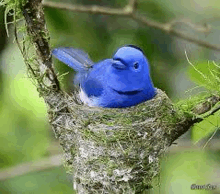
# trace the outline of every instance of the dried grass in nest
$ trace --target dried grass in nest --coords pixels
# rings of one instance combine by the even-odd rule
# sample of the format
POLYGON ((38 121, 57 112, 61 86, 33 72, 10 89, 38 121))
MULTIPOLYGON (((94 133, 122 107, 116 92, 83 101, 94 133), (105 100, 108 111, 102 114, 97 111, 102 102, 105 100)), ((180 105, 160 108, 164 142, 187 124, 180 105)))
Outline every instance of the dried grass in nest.
POLYGON ((157 88, 157 95, 153 99, 129 108, 101 108, 84 106, 76 102, 73 98, 66 95, 60 95, 60 99, 49 95, 50 111, 48 112, 50 116, 50 120, 55 132, 59 138, 65 152, 65 157, 69 167, 73 168, 74 180, 74 188, 80 193, 139 193, 146 189, 151 187, 152 179, 159 173, 159 158, 161 155, 171 143, 170 138, 170 134, 173 128, 177 127, 176 123, 185 119, 180 115, 178 115, 169 99, 163 91, 157 88))

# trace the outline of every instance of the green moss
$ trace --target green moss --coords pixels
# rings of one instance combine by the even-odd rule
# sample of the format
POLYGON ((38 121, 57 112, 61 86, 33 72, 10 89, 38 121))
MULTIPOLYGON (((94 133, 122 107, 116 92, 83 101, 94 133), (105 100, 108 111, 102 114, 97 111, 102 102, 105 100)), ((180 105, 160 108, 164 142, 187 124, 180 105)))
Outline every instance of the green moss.
POLYGON ((66 173, 71 174, 73 174, 73 170, 72 165, 71 165, 65 160, 63 160, 63 165, 65 169, 66 173))
MULTIPOLYGON (((175 108, 182 114, 186 117, 189 118, 194 118, 198 116, 198 114, 196 114, 196 111, 194 111, 196 107, 202 105, 204 103, 210 103, 211 106, 211 109, 217 106, 219 103, 212 105, 211 104, 212 103, 207 100, 212 96, 215 96, 216 94, 205 92, 206 93, 199 94, 195 96, 193 96, 187 99, 183 100, 180 101, 174 104, 175 108)), ((204 116, 210 113, 208 109, 205 113, 200 115, 200 116, 204 116)))
POLYGON ((167 134, 171 133, 169 128, 175 127, 176 123, 181 122, 184 118, 184 113, 179 112, 174 108, 169 100, 160 101, 159 97, 157 102, 153 102, 157 105, 156 109, 154 106, 150 106, 150 102, 140 104, 127 114, 126 108, 125 111, 120 111, 123 109, 107 109, 103 109, 95 114, 93 112, 89 113, 87 118, 84 122, 84 127, 81 131, 84 139, 91 139, 99 145, 106 145, 119 142, 123 147, 124 153, 128 153, 130 150, 129 146, 123 146, 129 141, 143 144, 144 145, 149 143, 139 139, 143 136, 136 133, 143 128, 143 131, 147 131, 145 134, 151 136, 153 132, 151 128, 147 128, 146 122, 146 118, 153 118, 148 122, 155 122, 159 125, 166 122, 165 131, 167 128, 167 134), (101 123, 101 125, 97 126, 98 123, 101 123), (99 130, 100 127, 103 130, 99 130))
POLYGON ((23 16, 22 11, 22 7, 29 1, 27 0, 3 0, 0 2, 0 6, 4 6, 5 8, 5 25, 6 31, 9 37, 8 29, 7 25, 8 25, 7 19, 7 15, 14 15, 14 21, 15 19, 14 23, 17 20, 21 19, 23 16))

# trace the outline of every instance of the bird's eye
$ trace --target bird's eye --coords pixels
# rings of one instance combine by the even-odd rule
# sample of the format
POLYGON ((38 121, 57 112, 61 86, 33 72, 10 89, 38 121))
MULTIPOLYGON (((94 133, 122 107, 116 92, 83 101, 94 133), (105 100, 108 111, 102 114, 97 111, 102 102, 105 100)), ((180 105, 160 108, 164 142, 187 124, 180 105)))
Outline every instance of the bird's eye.
POLYGON ((138 62, 135 62, 133 65, 133 67, 136 71, 139 67, 139 66, 138 62))

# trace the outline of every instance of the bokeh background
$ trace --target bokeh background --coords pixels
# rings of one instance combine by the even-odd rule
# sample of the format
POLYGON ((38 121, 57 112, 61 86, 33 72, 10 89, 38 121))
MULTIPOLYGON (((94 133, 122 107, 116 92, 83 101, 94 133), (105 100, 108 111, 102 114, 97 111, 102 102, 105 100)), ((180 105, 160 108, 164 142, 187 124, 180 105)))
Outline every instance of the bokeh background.
MULTIPOLYGON (((67 173, 62 165, 62 151, 48 123, 46 108, 42 98, 38 94, 30 79, 26 76, 26 68, 13 37, 13 26, 8 24, 10 37, 7 37, 4 24, 4 10, 1 6, 0 11, 0 182, 0 194, 29 194, 72 193, 72 176, 67 173), (52 165, 57 162, 49 159, 56 155, 60 156, 58 164, 52 165), (28 170, 40 165, 38 169, 28 173, 22 173, 28 170), (12 171, 12 176, 5 176, 5 173, 9 175, 12 171), (15 175, 15 171, 23 175, 15 175), (45 160, 49 162, 42 165, 45 160), (41 166, 49 166, 44 168, 41 166)), ((110 58, 117 48, 126 44, 134 44, 142 48, 150 62, 151 74, 155 87, 162 88, 174 102, 186 98, 204 90, 191 81, 187 73, 189 66, 185 54, 185 50, 192 63, 206 63, 213 60, 219 64, 220 53, 191 43, 169 35, 159 30, 150 28, 129 18, 116 16, 96 15, 66 11, 50 8, 45 8, 45 15, 47 24, 51 37, 51 47, 70 46, 82 49, 89 53, 91 59, 95 62, 105 58, 110 58)), ((217 130, 220 126, 220 120, 216 119, 215 122, 209 121, 211 126, 215 128, 215 134, 211 133, 201 141, 195 144, 192 140, 192 132, 190 131, 178 140, 176 145, 171 146, 161 164, 161 175, 155 182, 161 185, 151 193, 220 193, 220 152, 219 135, 217 130), (190 190, 192 184, 202 185, 207 184, 215 185, 219 188, 213 191, 201 190, 190 190)), ((180 20, 188 21, 196 25, 192 26, 182 22, 177 23, 174 28, 213 44, 220 44, 220 1, 212 0, 138 0, 137 8, 139 13, 144 15, 150 19, 165 23, 180 20), (211 32, 207 33, 198 31, 205 23, 212 27, 211 32)), ((73 70, 55 59, 56 70, 62 78, 62 87, 69 92, 72 88, 73 70)), ((64 2, 75 4, 91 5, 95 4, 112 7, 122 7, 126 5, 127 0, 65 0, 64 2)), ((199 127, 206 132, 205 125, 199 127)), ((11 15, 6 18, 11 21, 11 15)))

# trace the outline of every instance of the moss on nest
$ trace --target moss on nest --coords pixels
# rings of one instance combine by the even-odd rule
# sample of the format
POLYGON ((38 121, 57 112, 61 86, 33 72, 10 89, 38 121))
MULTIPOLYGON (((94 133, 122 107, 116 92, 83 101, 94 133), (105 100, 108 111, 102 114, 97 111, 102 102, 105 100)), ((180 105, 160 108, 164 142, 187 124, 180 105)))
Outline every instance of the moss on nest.
MULTIPOLYGON (((105 193, 139 193, 146 189, 151 187, 152 179, 159 173, 159 158, 171 143, 169 134, 178 127, 177 123, 181 123, 185 120, 185 116, 177 112, 169 99, 164 92, 158 89, 157 94, 153 99, 132 107, 126 108, 104 108, 90 107, 75 103, 74 98, 68 96, 68 98, 62 96, 59 102, 59 107, 63 107, 60 103, 65 102, 68 106, 69 113, 65 115, 65 111, 61 114, 57 115, 50 112, 52 124, 56 133, 59 134, 60 142, 64 149, 67 161, 72 168, 74 173, 75 189, 80 193, 100 193, 105 190, 105 193)), ((56 109, 57 104, 55 102, 52 109, 56 109)))

